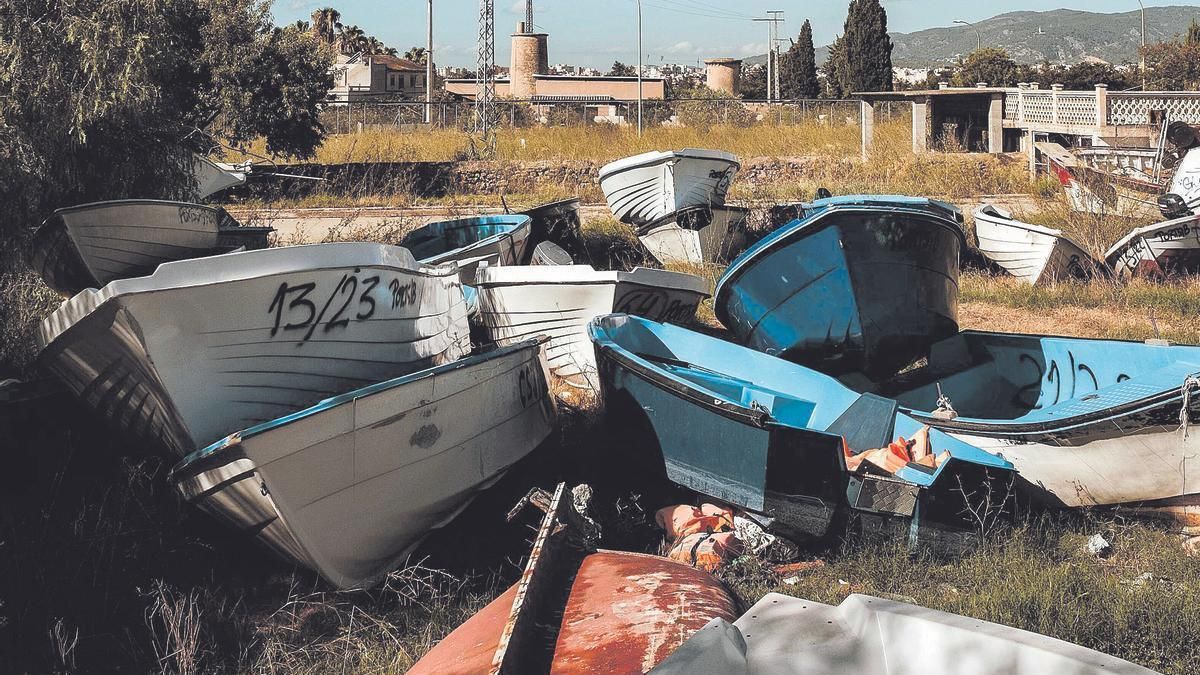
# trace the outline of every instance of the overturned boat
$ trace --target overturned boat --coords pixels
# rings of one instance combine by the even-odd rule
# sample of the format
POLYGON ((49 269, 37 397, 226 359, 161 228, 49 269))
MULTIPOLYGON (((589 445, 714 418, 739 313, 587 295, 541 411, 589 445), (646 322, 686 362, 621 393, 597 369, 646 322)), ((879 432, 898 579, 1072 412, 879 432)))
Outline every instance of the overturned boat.
POLYGON ((466 302, 456 266, 421 266, 404 248, 366 243, 336 243, 270 249, 162 264, 152 276, 114 281, 100 290, 86 290, 67 300, 39 326, 40 362, 96 411, 135 438, 160 446, 181 456, 245 427, 274 419, 334 395, 460 358, 470 351, 466 302))
POLYGON ((1053 506, 1079 507, 1149 504, 1168 499, 1172 505, 1200 505, 1200 472, 1192 475, 1187 461, 1200 453, 1200 433, 1189 432, 1193 420, 1200 420, 1200 347, 1125 341, 965 331, 932 346, 927 364, 875 385, 849 382, 853 387, 897 400, 905 413, 1011 462, 1020 473, 1019 486, 1040 502, 1053 506))
POLYGON ((750 210, 742 207, 719 206, 706 210, 693 211, 689 217, 663 222, 638 233, 638 238, 652 256, 662 264, 677 264, 700 265, 707 263, 727 263, 745 247, 746 237, 745 229, 750 210))
POLYGON ((1108 268, 1089 254, 1079 245, 1064 235, 1060 230, 1038 226, 1017 220, 1010 212, 986 203, 973 213, 979 248, 983 255, 1023 282, 1035 285, 1052 283, 1071 279, 1082 280, 1110 276, 1108 268))
POLYGON ((58 210, 40 226, 34 236, 31 265, 52 289, 69 296, 86 288, 99 288, 114 280, 146 275, 165 262, 215 255, 239 248, 264 248, 270 228, 243 228, 222 209, 190 203, 154 200, 119 200, 86 204, 58 210))
POLYGON ((456 262, 466 271, 483 261, 492 266, 521 264, 527 261, 526 250, 531 235, 531 220, 529 216, 519 214, 478 216, 430 223, 407 234, 400 243, 421 262, 427 264, 441 264, 456 262))
POLYGON ((541 333, 550 336, 548 359, 552 374, 574 386, 595 388, 595 352, 587 338, 587 323, 594 317, 615 312, 625 312, 659 321, 686 323, 693 321, 698 307, 709 294, 709 282, 697 276, 648 268, 637 268, 632 271, 598 271, 587 265, 564 266, 480 267, 474 285, 480 296, 480 321, 488 339, 500 345, 510 344, 541 333))
POLYGON ((1120 277, 1142 276, 1154 278, 1163 278, 1174 275, 1188 275, 1200 273, 1200 215, 1189 215, 1172 220, 1134 229, 1109 249, 1105 256, 1106 261, 1120 277))
POLYGON ((957 333, 958 285, 961 248, 965 243, 961 212, 952 205, 928 199, 897 196, 852 196, 823 199, 804 205, 803 216, 755 244, 730 265, 716 286, 715 314, 741 344, 833 374, 856 371, 890 375, 923 356, 931 343, 957 333))
POLYGON ((1039 675, 1057 673, 1076 675, 1154 675, 1154 671, 1084 647, 1036 633, 901 602, 854 593, 835 606, 770 592, 732 624, 722 617, 714 618, 654 670, 652 675, 680 675, 696 673, 736 673, 748 675, 888 675, 896 673, 921 673, 925 675, 1039 675))
POLYGON ((335 396, 311 407, 240 431, 184 458, 173 470, 170 478, 187 500, 248 533, 284 558, 314 570, 339 588, 372 586, 393 570, 429 532, 446 524, 469 504, 475 495, 500 479, 509 467, 527 455, 553 431, 556 407, 548 392, 543 340, 534 339, 335 396))
POLYGON ((909 546, 953 554, 972 547, 979 514, 995 509, 988 517, 996 517, 1004 510, 1013 478, 1013 464, 934 429, 926 435, 928 453, 918 459, 885 457, 887 464, 870 457, 851 470, 851 459, 870 449, 889 449, 925 435, 924 423, 899 411, 896 402, 871 394, 860 395, 826 375, 780 359, 681 328, 626 315, 612 315, 596 318, 588 328, 595 346, 605 405, 612 415, 633 415, 619 423, 641 431, 644 454, 661 458, 669 481, 767 518, 774 529, 792 538, 812 539, 835 535, 853 521, 866 530, 898 534, 909 546))
POLYGON ((530 243, 525 247, 528 253, 522 264, 528 264, 536 247, 544 243, 549 243, 557 246, 573 257, 580 255, 584 252, 581 230, 580 207, 580 198, 570 198, 540 205, 520 213, 530 217, 531 221, 530 243))
POLYGON ((599 173, 600 185, 611 211, 621 222, 641 228, 697 210, 723 205, 729 188, 741 164, 736 156, 726 152, 698 149, 686 149, 674 152, 648 152, 611 163, 603 167, 599 173))
POLYGON ((438 643, 408 671, 412 675, 475 675, 479 673, 550 673, 556 675, 641 675, 666 659, 712 617, 733 620, 738 602, 723 584, 707 572, 659 556, 594 549, 590 543, 573 535, 571 498, 560 485, 551 498, 520 581, 438 643))

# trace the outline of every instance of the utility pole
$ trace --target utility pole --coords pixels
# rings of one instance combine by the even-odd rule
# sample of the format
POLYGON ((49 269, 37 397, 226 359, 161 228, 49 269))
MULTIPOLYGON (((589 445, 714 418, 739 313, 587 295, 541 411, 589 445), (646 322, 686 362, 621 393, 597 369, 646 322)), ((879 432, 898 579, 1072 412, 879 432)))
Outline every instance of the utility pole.
POLYGON ((773 102, 778 95, 779 87, 777 37, 777 26, 782 20, 783 10, 770 10, 767 17, 761 18, 753 18, 752 20, 758 22, 766 22, 768 26, 767 78, 767 103, 773 102))
POLYGON ((1138 0, 1141 14, 1141 41, 1140 64, 1140 68, 1142 79, 1142 91, 1146 92, 1146 64, 1145 59, 1146 37, 1145 9, 1142 0, 1138 0))
POLYGON ((475 136, 472 140, 473 154, 478 157, 489 157, 494 154, 496 142, 493 120, 495 93, 494 70, 495 61, 494 20, 494 0, 479 0, 479 25, 475 112, 475 136))
POLYGON ((975 31, 977 39, 977 52, 981 47, 981 34, 977 27, 973 23, 962 20, 954 20, 953 23, 958 24, 964 25, 970 27, 975 31))
POLYGON ((434 86, 433 69, 433 0, 428 0, 427 25, 426 72, 426 102, 424 120, 426 125, 431 124, 432 120, 433 86, 434 86))
POLYGON ((638 118, 637 127, 638 137, 642 136, 643 130, 643 57, 642 34, 642 9, 641 0, 637 0, 638 22, 637 21, 638 44, 638 64, 637 68, 638 84, 638 108, 637 112, 638 118))

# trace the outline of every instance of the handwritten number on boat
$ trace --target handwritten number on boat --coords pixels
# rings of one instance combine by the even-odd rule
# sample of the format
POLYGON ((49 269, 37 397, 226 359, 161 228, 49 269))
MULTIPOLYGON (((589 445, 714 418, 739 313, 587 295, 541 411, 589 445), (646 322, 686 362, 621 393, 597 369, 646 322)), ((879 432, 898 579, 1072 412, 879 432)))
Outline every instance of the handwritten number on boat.
MULTIPOLYGON (((281 330, 285 332, 301 330, 306 331, 300 342, 308 341, 331 310, 335 313, 323 325, 322 333, 327 333, 335 329, 345 329, 352 321, 365 321, 375 316, 379 306, 373 293, 383 280, 377 275, 360 280, 356 272, 343 275, 319 310, 311 297, 318 285, 314 282, 292 285, 285 282, 280 285, 267 311, 273 315, 273 324, 269 335, 274 338, 281 330)), ((389 285, 392 309, 415 304, 417 297, 416 281, 402 285, 398 279, 392 279, 389 285)))
POLYGON ((380 277, 377 275, 363 280, 364 289, 360 297, 359 302, 360 311, 356 315, 356 320, 366 320, 372 317, 376 309, 376 304, 374 299, 371 294, 374 289, 380 282, 380 277), (364 304, 368 305, 366 309, 362 309, 364 304))
POLYGON ((269 308, 268 312, 274 312, 275 316, 274 323, 270 335, 274 338, 280 329, 285 305, 289 294, 298 294, 286 305, 289 314, 298 307, 303 307, 307 312, 306 318, 302 321, 293 323, 289 322, 281 327, 286 331, 305 329, 316 317, 316 306, 306 297, 315 289, 316 284, 311 282, 292 287, 284 281, 280 286, 269 308))

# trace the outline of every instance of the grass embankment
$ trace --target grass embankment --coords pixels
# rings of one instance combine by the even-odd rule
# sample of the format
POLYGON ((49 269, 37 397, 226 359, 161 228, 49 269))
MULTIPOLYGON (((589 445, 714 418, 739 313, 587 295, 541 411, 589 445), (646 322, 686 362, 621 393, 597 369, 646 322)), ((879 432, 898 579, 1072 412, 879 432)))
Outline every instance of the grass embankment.
MULTIPOLYGON (((1057 185, 1031 183, 1024 159, 1008 156, 929 153, 920 155, 912 153, 909 122, 897 119, 876 126, 876 144, 867 163, 860 160, 860 138, 857 125, 830 126, 811 121, 779 126, 770 125, 651 128, 640 138, 633 129, 601 125, 583 128, 541 127, 500 131, 497 157, 491 163, 502 173, 505 165, 520 162, 590 162, 599 165, 646 151, 698 147, 734 152, 747 164, 763 157, 798 158, 798 166, 775 170, 770 165, 752 182, 745 178, 734 180, 730 200, 788 202, 811 198, 820 186, 839 194, 890 193, 959 198, 982 194, 1055 193, 1057 185)), ((313 161, 323 164, 382 162, 452 161, 466 157, 467 135, 452 130, 413 131, 391 130, 332 136, 319 148, 313 161)), ((435 190, 406 181, 394 181, 382 176, 359 182, 350 188, 306 187, 303 193, 289 194, 286 187, 280 194, 252 199, 251 205, 285 208, 305 208, 335 206, 416 206, 436 204, 500 204, 499 194, 435 190)), ((576 195, 591 203, 603 203, 603 195, 592 180, 570 185, 548 179, 530 182, 509 182, 505 189, 509 203, 538 203, 576 195)), ((239 160, 247 157, 231 152, 228 159, 239 160)))

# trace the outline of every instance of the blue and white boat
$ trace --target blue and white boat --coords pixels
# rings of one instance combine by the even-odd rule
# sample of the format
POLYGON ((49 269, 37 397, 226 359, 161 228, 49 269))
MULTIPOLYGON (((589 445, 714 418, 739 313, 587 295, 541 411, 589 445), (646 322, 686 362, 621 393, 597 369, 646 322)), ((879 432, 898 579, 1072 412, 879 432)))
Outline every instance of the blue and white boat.
POLYGON ((531 217, 521 214, 478 216, 430 223, 407 234, 400 245, 410 250, 415 258, 422 263, 431 265, 458 262, 463 281, 469 283, 481 261, 493 267, 521 264, 527 260, 526 251, 531 241, 531 217))
POLYGON ((891 375, 922 357, 932 343, 957 333, 958 281, 961 248, 965 243, 961 212, 952 205, 928 199, 899 196, 848 196, 823 199, 804 205, 802 216, 755 244, 731 264, 718 283, 714 302, 717 317, 743 345, 834 374, 859 371, 874 375, 891 375))
POLYGON ((543 338, 537 338, 334 396, 306 409, 245 429, 187 456, 172 471, 170 480, 187 500, 247 533, 284 558, 316 571, 340 588, 371 586, 396 567, 430 531, 442 527, 551 434, 556 422, 556 406, 549 393, 543 338))
MULTIPOLYGON (((588 325, 601 375, 601 390, 610 415, 631 414, 646 421, 660 452, 669 481, 773 520, 773 528, 795 537, 824 537, 851 519, 872 530, 900 532, 912 546, 954 552, 971 545, 971 532, 980 525, 971 514, 1000 513, 1014 478, 1012 464, 939 431, 930 431, 930 449, 942 459, 934 468, 910 462, 890 474, 864 462, 857 471, 848 471, 845 447, 857 451, 886 447, 898 437, 913 438, 925 424, 899 411, 896 402, 873 394, 858 394, 832 378, 799 365, 682 328, 622 314, 598 317, 588 325)), ((622 419, 625 428, 645 428, 635 419, 622 419)))
POLYGON ((932 345, 927 364, 873 385, 856 376, 842 379, 852 387, 898 400, 902 412, 1011 461, 1022 475, 1019 483, 1053 506, 1139 505, 1180 517, 1200 510, 1200 451, 1200 432, 1189 429, 1200 416, 1200 346, 1181 346, 1159 341, 1142 342, 965 331, 932 345))

